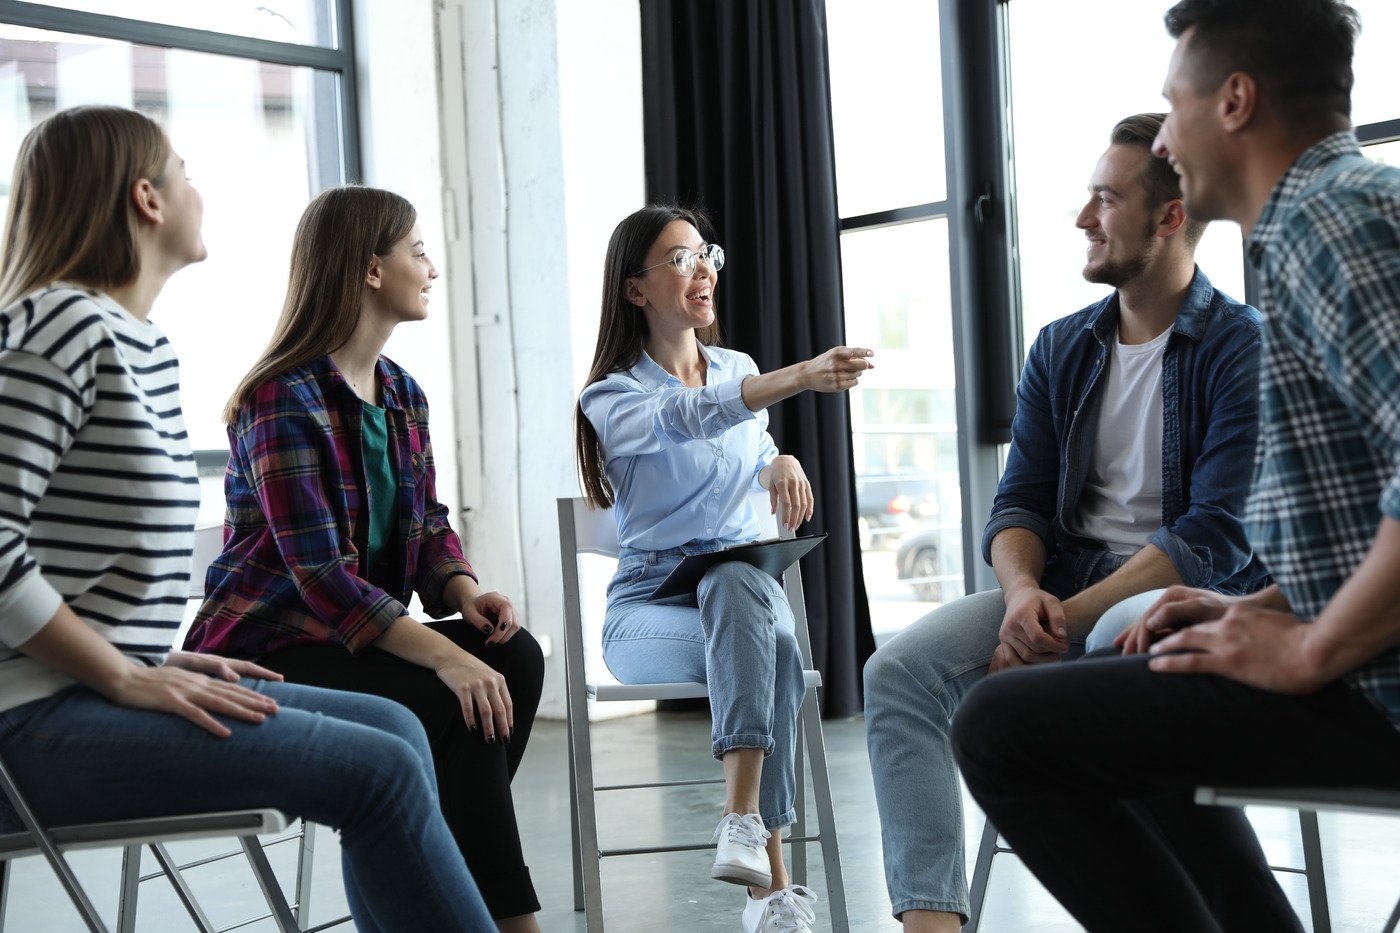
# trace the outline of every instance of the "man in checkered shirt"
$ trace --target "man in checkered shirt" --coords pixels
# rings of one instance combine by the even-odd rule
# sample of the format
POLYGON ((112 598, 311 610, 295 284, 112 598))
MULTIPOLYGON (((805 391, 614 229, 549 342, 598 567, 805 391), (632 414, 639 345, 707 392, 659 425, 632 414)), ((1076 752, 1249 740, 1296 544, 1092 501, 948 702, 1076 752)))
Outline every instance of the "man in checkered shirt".
POLYGON ((1177 44, 1163 91, 1173 108, 1153 148, 1177 169, 1190 216, 1240 222, 1259 282, 1264 328, 1259 444, 1245 526, 1276 585, 1251 596, 1233 597, 1179 587, 1168 590, 1142 621, 1153 642, 1150 654, 1047 666, 989 679, 966 698, 952 730, 958 760, 974 796, 1038 878, 1089 930, 1302 930, 1241 811, 1194 804, 1196 785, 1275 787, 1354 786, 1400 789, 1400 172, 1363 157, 1350 124, 1351 58, 1359 21, 1341 0, 1181 0, 1165 17, 1177 44))

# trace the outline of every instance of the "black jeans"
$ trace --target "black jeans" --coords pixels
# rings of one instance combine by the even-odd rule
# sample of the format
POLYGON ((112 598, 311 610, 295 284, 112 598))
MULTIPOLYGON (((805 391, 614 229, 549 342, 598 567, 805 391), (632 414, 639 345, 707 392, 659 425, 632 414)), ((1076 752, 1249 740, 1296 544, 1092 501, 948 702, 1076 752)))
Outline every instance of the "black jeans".
POLYGON ((1025 863, 1055 896, 1089 931, 1300 931, 1302 927, 1273 876, 1252 829, 1240 809, 1195 805, 1195 786, 1357 786, 1400 789, 1400 731, 1350 687, 1335 682, 1309 697, 1269 693, 1216 676, 1153 673, 1144 657, 1091 658, 996 674, 969 692, 953 722, 952 738, 958 763, 974 797, 1025 863))
POLYGON ((509 739, 487 744, 480 729, 468 732, 458 699, 432 671, 372 647, 353 654, 338 646, 308 646, 279 650, 259 662, 282 674, 290 682, 373 694, 400 702, 415 714, 425 728, 435 764, 442 814, 493 917, 500 918, 536 912, 540 906, 522 853, 510 785, 525 750, 542 690, 544 664, 539 645, 527 631, 520 630, 504 645, 485 646, 485 635, 459 618, 426 623, 505 676, 513 707, 515 728, 509 739))

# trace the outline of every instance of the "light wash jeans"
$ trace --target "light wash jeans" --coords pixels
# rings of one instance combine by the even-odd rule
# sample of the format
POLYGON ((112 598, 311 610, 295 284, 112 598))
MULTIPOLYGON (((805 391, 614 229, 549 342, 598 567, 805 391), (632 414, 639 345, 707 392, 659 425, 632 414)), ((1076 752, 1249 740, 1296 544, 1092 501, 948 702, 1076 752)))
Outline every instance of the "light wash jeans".
POLYGON ((650 603, 645 600, 686 554, 718 548, 718 543, 654 552, 623 548, 615 577, 610 584, 603 637, 604 658, 611 672, 624 684, 694 681, 708 684, 712 718, 712 752, 717 759, 734 748, 762 748, 766 751, 760 782, 760 814, 767 828, 784 827, 794 822, 796 720, 805 691, 802 662, 794 633, 792 612, 782 587, 767 574, 737 560, 718 563, 704 576, 697 590, 698 607, 678 600, 650 603))
MULTIPOLYGON (((894 917, 910 909, 955 912, 967 918, 969 909, 965 871, 964 834, 959 777, 948 740, 952 717, 967 692, 986 675, 1006 609, 1001 589, 969 595, 932 611, 895 636, 869 659, 864 670, 867 740, 881 825, 886 878, 894 917)), ((1089 640, 1108 643, 1161 593, 1156 591, 1124 600, 1104 613, 1089 640)), ((1111 554, 1095 567, 1088 582, 1103 578, 1127 560, 1111 554)), ((1083 645, 1072 643, 1067 659, 1083 654, 1083 645)))
MULTIPOLYGON (((431 758, 422 727, 410 712, 396 703, 369 695, 247 679, 242 684, 277 699, 280 711, 256 725, 219 717, 234 733, 222 739, 173 714, 120 707, 81 686, 0 713, 0 752, 41 820, 52 825, 187 814, 215 810, 271 807, 339 830, 344 881, 351 912, 359 930, 374 933, 408 930, 494 932, 495 926, 440 813, 431 758)), ((18 818, 6 801, 0 800, 0 832, 20 829, 18 818)))

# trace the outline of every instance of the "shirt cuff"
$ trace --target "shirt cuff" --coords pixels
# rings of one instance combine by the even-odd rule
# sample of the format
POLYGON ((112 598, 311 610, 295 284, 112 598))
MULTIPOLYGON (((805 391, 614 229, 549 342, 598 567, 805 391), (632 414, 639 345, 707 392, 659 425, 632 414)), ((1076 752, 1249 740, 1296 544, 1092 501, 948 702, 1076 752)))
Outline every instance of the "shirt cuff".
POLYGON ((742 387, 744 380, 750 377, 746 375, 737 379, 727 381, 714 386, 715 397, 722 411, 736 424, 755 418, 758 413, 751 410, 745 405, 742 395, 742 387))
POLYGON ((984 530, 982 544, 983 556, 986 563, 992 566, 991 544, 996 535, 1005 529, 1014 527, 1023 528, 1033 532, 1044 542, 1047 554, 1052 550, 1053 544, 1050 534, 1050 522, 1042 516, 1034 512, 1016 507, 1009 507, 992 515, 984 530))
POLYGON ((1213 581, 1214 570, 1211 550, 1207 548, 1193 548, 1184 539, 1170 531, 1166 526, 1161 526, 1148 541, 1164 552, 1172 563, 1185 585, 1195 588, 1212 589, 1222 581, 1213 581))
POLYGON ((36 566, 0 594, 0 644, 13 649, 29 641, 55 616, 63 602, 62 596, 46 581, 36 566))

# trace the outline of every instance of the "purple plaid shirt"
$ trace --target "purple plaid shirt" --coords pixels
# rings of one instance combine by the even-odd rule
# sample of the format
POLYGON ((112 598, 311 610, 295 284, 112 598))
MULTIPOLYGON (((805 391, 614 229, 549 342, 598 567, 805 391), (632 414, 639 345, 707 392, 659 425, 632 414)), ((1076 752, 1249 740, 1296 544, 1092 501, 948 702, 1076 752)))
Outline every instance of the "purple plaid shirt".
POLYGON ((338 643, 353 652, 375 641, 392 622, 405 614, 411 592, 417 591, 428 614, 439 618, 452 612, 442 602, 444 586, 454 574, 475 576, 448 521, 448 509, 436 500, 427 403, 419 385, 397 365, 381 355, 378 366, 397 488, 399 522, 390 567, 370 582, 366 564, 369 515, 362 450, 362 405, 328 355, 261 385, 228 429, 231 453, 226 479, 225 550, 206 572, 205 601, 185 642, 185 649, 255 659, 290 646, 338 643))

